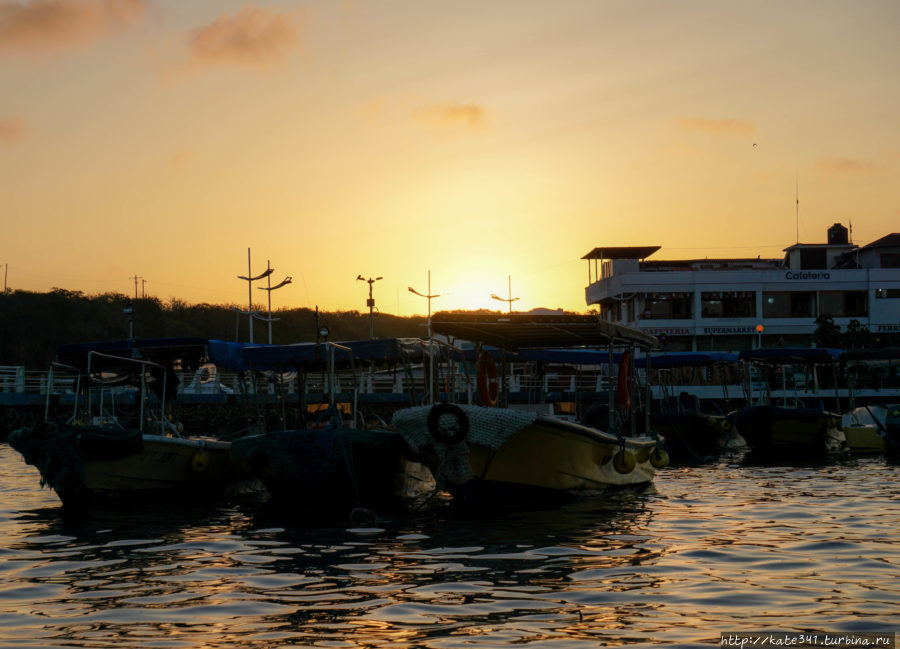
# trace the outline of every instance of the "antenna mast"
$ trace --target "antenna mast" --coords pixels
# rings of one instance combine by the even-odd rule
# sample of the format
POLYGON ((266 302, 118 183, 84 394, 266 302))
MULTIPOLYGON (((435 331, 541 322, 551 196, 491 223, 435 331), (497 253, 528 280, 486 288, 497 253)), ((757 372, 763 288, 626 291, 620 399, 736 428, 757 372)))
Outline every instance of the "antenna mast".
POLYGON ((795 243, 799 244, 799 174, 800 173, 796 172, 795 177, 795 207, 796 241, 795 243))

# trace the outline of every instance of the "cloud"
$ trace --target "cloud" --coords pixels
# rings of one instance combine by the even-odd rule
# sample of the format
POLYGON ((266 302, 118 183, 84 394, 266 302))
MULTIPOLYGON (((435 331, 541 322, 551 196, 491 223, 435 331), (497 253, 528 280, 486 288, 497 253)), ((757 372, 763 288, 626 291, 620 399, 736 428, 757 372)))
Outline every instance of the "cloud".
POLYGON ((18 117, 0 117, 0 142, 10 144, 20 139, 24 133, 24 123, 22 119, 18 117))
POLYGON ((472 104, 444 103, 428 107, 415 112, 416 117, 428 123, 440 126, 455 126, 460 125, 472 128, 482 127, 486 119, 486 111, 480 106, 472 104))
POLYGON ((701 131, 717 135, 728 135, 749 136, 754 134, 756 130, 754 123, 741 120, 731 119, 716 119, 684 117, 679 117, 677 121, 681 128, 687 130, 701 131))
POLYGON ((293 48, 299 45, 299 33, 294 21, 289 15, 270 12, 259 8, 245 7, 236 15, 224 14, 208 25, 195 29, 189 37, 188 48, 191 63, 202 65, 234 65, 256 67, 277 63, 285 59, 293 48))
POLYGON ((85 45, 100 38, 126 29, 133 23, 141 19, 147 8, 146 0, 35 0, 23 3, 16 0, 0 0, 0 55, 7 52, 44 53, 54 53, 70 48, 85 45))
POLYGON ((819 160, 816 165, 819 169, 826 172, 848 174, 868 174, 876 171, 875 166, 872 162, 833 157, 819 160))

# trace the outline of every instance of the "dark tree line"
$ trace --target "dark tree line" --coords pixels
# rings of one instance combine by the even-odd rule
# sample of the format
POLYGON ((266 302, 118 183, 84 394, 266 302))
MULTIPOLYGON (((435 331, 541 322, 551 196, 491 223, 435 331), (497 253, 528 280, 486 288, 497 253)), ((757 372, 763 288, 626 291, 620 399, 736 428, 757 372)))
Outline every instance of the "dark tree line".
MULTIPOLYGON (((188 304, 179 300, 163 302, 156 298, 133 299, 118 293, 86 295, 78 291, 55 289, 47 293, 15 291, 0 294, 0 365, 23 365, 30 369, 44 369, 54 360, 56 347, 63 344, 128 338, 129 318, 124 310, 131 306, 134 338, 197 336, 212 339, 248 341, 249 336, 248 316, 237 313, 233 305, 188 304)), ((274 310, 273 343, 284 344, 316 340, 317 324, 327 325, 330 339, 334 341, 367 339, 369 335, 369 314, 355 311, 319 312, 307 308, 274 310)), ((374 327, 377 338, 404 337, 425 337, 425 317, 403 317, 375 313, 374 327)), ((254 325, 254 342, 268 342, 267 322, 257 320, 254 325)))

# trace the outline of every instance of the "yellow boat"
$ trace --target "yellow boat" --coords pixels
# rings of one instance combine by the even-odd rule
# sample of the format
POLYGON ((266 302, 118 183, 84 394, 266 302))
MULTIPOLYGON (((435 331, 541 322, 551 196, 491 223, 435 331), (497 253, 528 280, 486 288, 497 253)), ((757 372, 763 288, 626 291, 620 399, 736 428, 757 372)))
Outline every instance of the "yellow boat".
POLYGON ((419 453, 439 481, 456 494, 529 493, 537 490, 558 495, 574 495, 616 487, 644 485, 652 481, 657 469, 666 465, 667 456, 657 440, 647 436, 625 437, 556 418, 513 409, 449 404, 402 409, 396 412, 392 422, 413 451, 419 453))

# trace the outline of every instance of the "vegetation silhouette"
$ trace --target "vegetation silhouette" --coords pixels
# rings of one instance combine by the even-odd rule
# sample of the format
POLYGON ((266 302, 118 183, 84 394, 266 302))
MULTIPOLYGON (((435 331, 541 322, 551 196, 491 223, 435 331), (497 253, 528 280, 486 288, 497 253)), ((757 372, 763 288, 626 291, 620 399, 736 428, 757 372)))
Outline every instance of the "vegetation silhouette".
MULTIPOLYGON (((237 311, 246 308, 235 305, 192 304, 176 299, 165 302, 153 297, 133 299, 121 293, 88 294, 54 287, 50 292, 42 293, 19 290, 0 293, 0 365, 21 365, 33 370, 46 369, 55 358, 56 348, 62 344, 106 340, 127 339, 129 335, 129 317, 124 311, 130 305, 134 338, 195 336, 230 341, 249 341, 248 316, 237 311)), ((280 344, 316 341, 317 325, 327 325, 331 341, 369 339, 369 314, 356 311, 318 312, 309 308, 273 310, 273 343, 280 344)), ((374 329, 377 338, 426 337, 426 316, 403 317, 376 312, 374 329)), ((268 343, 267 322, 257 320, 254 324, 254 343, 268 343)), ((266 309, 259 307, 263 316, 266 309)))

